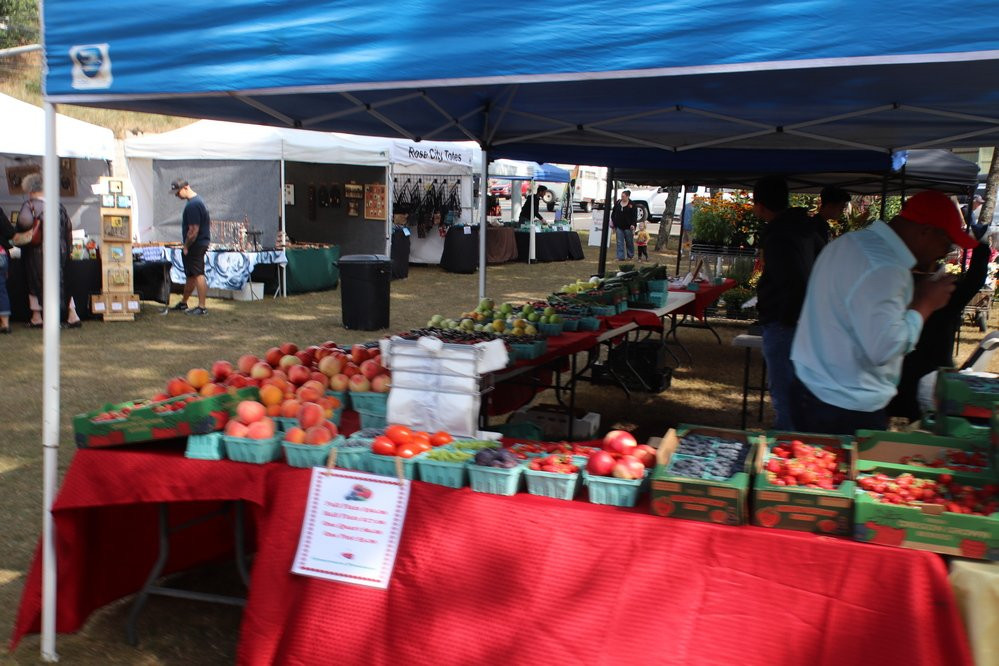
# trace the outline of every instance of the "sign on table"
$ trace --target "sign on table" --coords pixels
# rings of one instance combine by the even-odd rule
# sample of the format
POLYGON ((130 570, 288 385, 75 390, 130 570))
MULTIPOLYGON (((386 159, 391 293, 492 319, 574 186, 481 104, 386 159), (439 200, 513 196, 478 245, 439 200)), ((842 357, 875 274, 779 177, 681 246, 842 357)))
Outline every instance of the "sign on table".
POLYGON ((386 589, 392 572, 408 504, 410 489, 409 480, 336 469, 313 468, 303 526, 292 572, 302 575, 386 589))

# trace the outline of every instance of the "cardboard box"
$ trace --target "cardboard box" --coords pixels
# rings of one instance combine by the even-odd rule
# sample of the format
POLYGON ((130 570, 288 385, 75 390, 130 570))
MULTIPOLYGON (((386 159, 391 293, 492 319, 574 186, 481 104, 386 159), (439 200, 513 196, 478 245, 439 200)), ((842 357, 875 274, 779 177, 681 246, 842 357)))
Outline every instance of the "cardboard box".
POLYGON ((862 472, 877 469, 896 474, 905 472, 916 473, 923 468, 960 472, 982 483, 987 483, 996 480, 995 453, 990 442, 980 443, 973 439, 940 436, 922 432, 894 432, 859 430, 856 434, 856 449, 858 461, 858 470, 862 472), (933 465, 934 461, 940 461, 941 465, 933 465), (976 462, 984 463, 980 467, 976 462))
POLYGON ((990 378, 960 372, 953 368, 941 368, 938 373, 935 392, 939 413, 945 415, 987 419, 992 417, 994 405, 999 399, 999 378, 990 378))
POLYGON ((983 444, 989 444, 992 438, 992 428, 989 424, 981 425, 963 417, 943 415, 926 415, 921 422, 922 428, 937 435, 962 439, 966 439, 983 444))
POLYGON ((755 466, 756 477, 754 483, 752 524, 759 526, 826 534, 849 535, 852 529, 854 496, 856 487, 854 482, 856 461, 849 437, 805 433, 767 432, 766 447, 762 447, 755 466), (840 450, 843 463, 843 471, 848 477, 837 488, 830 490, 819 488, 775 485, 769 482, 765 468, 775 446, 795 439, 810 445, 840 450))
MULTIPOLYGON (((999 513, 983 516, 947 512, 942 505, 934 504, 901 505, 880 502, 866 492, 858 489, 855 503, 854 538, 859 541, 923 550, 951 555, 978 559, 999 560, 999 513)), ((969 485, 977 486, 973 478, 955 472, 954 480, 969 485)), ((920 470, 913 475, 923 478, 935 478, 941 473, 934 470, 920 470)))
MULTIPOLYGON (((511 424, 528 422, 533 423, 542 429, 545 437, 550 439, 561 440, 566 438, 568 430, 569 416, 567 409, 558 405, 543 404, 516 411, 507 422, 511 424)), ((574 415, 573 428, 573 439, 593 439, 599 431, 600 425, 600 415, 594 412, 585 412, 581 410, 577 410, 574 415)))
POLYGON ((748 499, 752 466, 758 454, 757 438, 744 431, 681 424, 674 430, 669 430, 657 447, 657 463, 650 482, 651 498, 650 508, 654 515, 680 518, 732 525, 746 525, 748 518, 748 499), (740 441, 750 447, 743 469, 725 481, 682 477, 669 474, 668 467, 679 446, 681 437, 693 433, 740 441))

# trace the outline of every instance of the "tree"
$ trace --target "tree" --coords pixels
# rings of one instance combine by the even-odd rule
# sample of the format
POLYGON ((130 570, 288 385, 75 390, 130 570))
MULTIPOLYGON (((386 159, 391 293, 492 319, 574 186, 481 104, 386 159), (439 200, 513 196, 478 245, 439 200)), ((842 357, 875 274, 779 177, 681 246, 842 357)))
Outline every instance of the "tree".
POLYGON ((662 218, 660 225, 660 230, 656 240, 655 250, 660 251, 666 248, 669 239, 673 221, 673 211, 675 211, 677 202, 681 188, 678 186, 671 186, 667 188, 668 195, 666 200, 662 218))
POLYGON ((999 189, 999 146, 993 147, 993 154, 986 182, 986 187, 983 204, 980 210, 978 219, 980 224, 989 224, 993 217, 994 212, 996 208, 996 196, 999 189))
POLYGON ((38 43, 40 34, 38 8, 37 0, 0 0, 0 48, 9 48, 24 45, 38 43))

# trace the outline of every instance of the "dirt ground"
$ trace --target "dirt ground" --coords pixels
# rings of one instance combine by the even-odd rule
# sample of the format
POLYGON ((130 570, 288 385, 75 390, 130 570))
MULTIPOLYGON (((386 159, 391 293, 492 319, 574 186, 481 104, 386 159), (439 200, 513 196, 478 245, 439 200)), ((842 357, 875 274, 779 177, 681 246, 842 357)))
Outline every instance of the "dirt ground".
MULTIPOLYGON (((339 290, 251 302, 209 301, 210 314, 202 319, 173 313, 163 316, 155 304, 144 302, 141 315, 132 323, 87 322, 82 329, 61 332, 61 428, 60 469, 63 474, 74 454, 71 416, 105 403, 150 396, 162 389, 167 379, 222 358, 234 361, 241 353, 258 353, 287 340, 303 346, 332 339, 344 345, 374 339, 382 334, 344 330, 341 321, 339 290)), ((0 541, 0 628, 11 629, 26 573, 34 553, 40 529, 42 493, 42 332, 15 325, 15 333, 0 340, 0 348, 6 360, 0 375, 5 400, 0 401, 0 482, 4 536, 0 541)), ((675 371, 671 386, 660 394, 634 394, 629 398, 618 387, 582 384, 577 403, 580 408, 602 414, 601 431, 623 424, 643 439, 680 422, 739 427, 744 350, 731 346, 732 338, 746 330, 748 322, 715 320, 721 344, 706 330, 681 329, 679 336, 693 358, 675 371)), ((130 598, 96 611, 80 633, 58 636, 58 651, 64 664, 220 664, 233 662, 239 627, 239 609, 182 600, 153 597, 140 622, 140 647, 127 646, 122 632, 130 598)), ((392 282, 391 329, 395 331, 424 326, 432 314, 452 316, 477 305, 477 275, 450 274, 435 266, 412 266, 408 279, 392 282)), ((598 248, 585 246, 586 260, 529 266, 520 262, 488 267, 487 294, 500 302, 542 298, 567 282, 596 273, 598 248)), ((186 575, 187 583, 230 589, 237 585, 227 566, 186 575)), ((29 664, 39 662, 39 638, 30 635, 12 655, 0 647, 0 663, 29 664)), ((971 352, 983 335, 969 326, 962 327, 959 361, 971 352)), ((761 423, 751 411, 749 427, 767 427, 772 416, 767 408, 761 423)), ((651 257, 673 268, 676 250, 651 257)), ((759 372, 758 357, 754 351, 754 371, 759 372)), ((541 395, 538 402, 551 402, 551 396, 541 395)))

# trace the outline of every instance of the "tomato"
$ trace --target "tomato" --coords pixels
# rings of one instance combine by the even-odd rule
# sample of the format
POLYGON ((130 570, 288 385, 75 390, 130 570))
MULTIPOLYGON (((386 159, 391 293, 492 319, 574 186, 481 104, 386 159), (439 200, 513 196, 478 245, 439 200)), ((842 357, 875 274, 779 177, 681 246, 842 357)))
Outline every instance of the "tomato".
POLYGON ((378 436, 372 441, 371 449, 374 454, 391 456, 396 454, 396 445, 392 440, 385 436, 378 436))
POLYGON ((441 446, 449 443, 453 441, 452 436, 448 433, 444 431, 439 431, 430 436, 430 442, 432 446, 441 446))
POLYGON ((431 440, 427 435, 419 433, 415 433, 410 440, 410 444, 418 448, 422 452, 432 448, 431 440))
POLYGON ((396 450, 396 455, 402 458, 411 458, 422 452, 419 447, 410 443, 398 446, 396 450))
POLYGON ((401 425, 391 425, 386 428, 384 435, 397 445, 401 445, 409 443, 412 436, 412 432, 408 427, 401 425))

